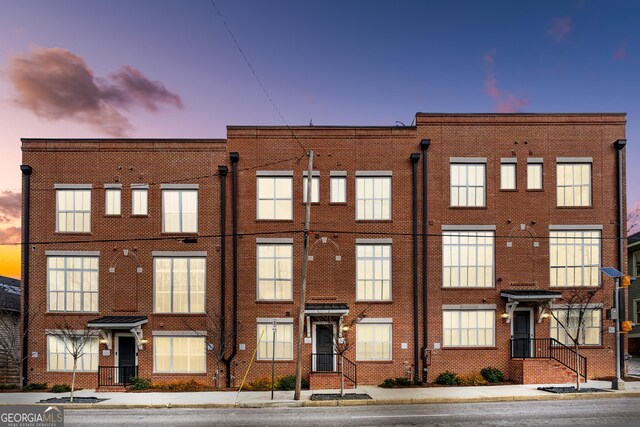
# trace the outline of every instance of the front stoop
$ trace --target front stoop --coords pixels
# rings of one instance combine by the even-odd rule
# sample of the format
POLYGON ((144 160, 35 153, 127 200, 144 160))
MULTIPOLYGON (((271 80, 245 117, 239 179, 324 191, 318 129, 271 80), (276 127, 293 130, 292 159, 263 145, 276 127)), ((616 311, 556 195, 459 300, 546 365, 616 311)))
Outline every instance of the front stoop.
MULTIPOLYGON (((335 389, 340 389, 341 377, 339 373, 311 373, 310 375, 309 382, 310 390, 335 389)), ((345 377, 344 380, 344 389, 351 389, 355 388, 352 381, 345 377)))
MULTIPOLYGON (((512 379, 522 384, 550 384, 571 383, 576 381, 576 373, 555 360, 551 359, 512 359, 512 379)), ((580 383, 585 382, 581 376, 580 383)))
POLYGON ((96 392, 126 392, 127 388, 123 386, 119 385, 117 386, 101 386, 97 388, 96 387, 96 392))

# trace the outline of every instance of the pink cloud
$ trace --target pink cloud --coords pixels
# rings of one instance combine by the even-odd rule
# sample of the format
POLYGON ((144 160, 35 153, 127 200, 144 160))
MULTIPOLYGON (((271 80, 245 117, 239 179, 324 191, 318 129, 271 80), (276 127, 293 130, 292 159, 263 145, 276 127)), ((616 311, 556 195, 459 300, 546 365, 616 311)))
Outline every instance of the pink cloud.
POLYGON ((483 55, 483 59, 487 66, 487 74, 484 81, 484 86, 485 90, 490 97, 494 99, 496 111, 500 113, 509 113, 520 112, 530 103, 529 99, 517 97, 516 95, 499 89, 494 69, 496 50, 492 49, 491 51, 483 55))
POLYGON ((561 17, 553 20, 550 26, 547 30, 547 34, 557 42, 562 42, 565 38, 572 30, 572 17, 561 17))
POLYGON ((21 240, 21 227, 11 226, 6 228, 0 228, 0 243, 19 243, 21 240))
POLYGON ((12 220, 20 218, 21 208, 21 193, 17 192, 7 191, 0 191, 0 222, 9 222, 12 220))
POLYGON ((619 61, 624 60, 626 57, 626 51, 628 47, 629 43, 629 41, 627 40, 623 40, 613 54, 614 59, 615 59, 619 61))

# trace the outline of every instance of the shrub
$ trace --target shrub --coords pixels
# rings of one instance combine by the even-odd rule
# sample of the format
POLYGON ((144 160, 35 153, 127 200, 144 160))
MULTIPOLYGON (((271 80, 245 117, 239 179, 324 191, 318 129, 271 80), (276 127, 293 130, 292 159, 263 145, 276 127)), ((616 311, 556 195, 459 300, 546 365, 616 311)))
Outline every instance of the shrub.
POLYGON ((15 384, 4 383, 0 383, 0 390, 13 390, 18 388, 19 387, 15 384))
POLYGON ((381 385, 382 387, 387 388, 392 388, 396 386, 396 379, 394 378, 386 378, 381 385))
POLYGON ((262 377, 257 379, 250 383, 248 388, 251 390, 256 391, 270 391, 271 389, 271 378, 266 377, 262 377))
POLYGON ((457 377, 457 384, 465 386, 475 386, 486 385, 487 382, 483 376, 479 374, 474 373, 474 374, 461 375, 457 377))
POLYGON ((504 375, 502 371, 497 368, 491 367, 486 367, 488 368, 483 368, 481 371, 481 375, 490 383, 496 383, 504 381, 504 375))
POLYGON ((447 371, 445 371, 438 375, 439 376, 435 379, 436 384, 449 385, 456 385, 457 383, 457 374, 453 372, 447 371))
POLYGON ((47 389, 47 384, 45 383, 28 383, 27 385, 23 387, 23 390, 27 391, 38 390, 43 390, 47 389))
POLYGON ((50 392, 55 393, 62 393, 69 392, 72 390, 71 389, 70 385, 66 384, 56 384, 51 387, 50 392))
POLYGON ((425 383, 421 380, 423 379, 418 378, 414 378, 413 380, 413 384, 419 386, 421 386, 425 383))
MULTIPOLYGON (((285 391, 295 390, 296 379, 296 375, 289 375, 278 378, 275 383, 275 389, 285 391)), ((308 388, 309 384, 306 378, 302 377, 301 384, 301 388, 308 388)))
POLYGON ((129 388, 131 390, 146 390, 150 388, 151 386, 151 382, 150 380, 138 377, 134 377, 133 379, 132 377, 133 383, 129 388))
POLYGON ((401 377, 397 377, 399 378, 395 378, 395 383, 396 381, 397 386, 403 387, 407 387, 411 385, 411 381, 409 378, 401 377))
POLYGON ((156 382, 151 383, 150 389, 163 391, 178 392, 188 392, 207 391, 213 389, 209 385, 198 382, 194 380, 172 380, 174 381, 156 382))

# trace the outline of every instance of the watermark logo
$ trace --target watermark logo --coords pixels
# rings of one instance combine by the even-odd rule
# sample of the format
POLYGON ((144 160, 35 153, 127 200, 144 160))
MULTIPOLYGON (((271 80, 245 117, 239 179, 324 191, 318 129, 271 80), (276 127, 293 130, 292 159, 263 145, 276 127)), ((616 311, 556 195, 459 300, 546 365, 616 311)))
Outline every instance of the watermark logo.
POLYGON ((4 406, 0 407, 0 427, 64 427, 64 406, 58 406, 26 405, 12 405, 10 406, 4 406))

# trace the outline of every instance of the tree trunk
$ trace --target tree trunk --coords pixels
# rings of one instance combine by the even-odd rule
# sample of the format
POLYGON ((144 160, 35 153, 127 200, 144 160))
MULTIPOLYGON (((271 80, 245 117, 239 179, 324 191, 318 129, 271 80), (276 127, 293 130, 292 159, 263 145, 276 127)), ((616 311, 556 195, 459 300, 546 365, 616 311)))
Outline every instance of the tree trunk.
POLYGON ((344 397, 344 365, 343 360, 344 358, 342 354, 341 353, 340 362, 340 366, 341 386, 341 397, 344 397))
POLYGON ((580 391, 580 367, 579 350, 579 346, 576 342, 575 347, 576 356, 575 354, 576 366, 576 389, 580 391))
POLYGON ((75 383, 76 373, 77 363, 77 359, 74 358, 73 369, 71 386, 70 399, 70 403, 73 403, 74 395, 75 383))

